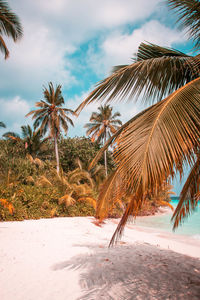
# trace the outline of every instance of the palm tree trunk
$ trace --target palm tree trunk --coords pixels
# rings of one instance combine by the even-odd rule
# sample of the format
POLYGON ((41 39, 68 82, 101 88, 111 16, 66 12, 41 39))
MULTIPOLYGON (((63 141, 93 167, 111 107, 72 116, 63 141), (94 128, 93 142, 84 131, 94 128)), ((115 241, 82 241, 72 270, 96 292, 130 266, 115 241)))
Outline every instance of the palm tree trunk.
POLYGON ((57 172, 59 175, 59 156, 58 149, 57 138, 55 134, 54 138, 55 152, 56 158, 57 168, 57 172))
MULTIPOLYGON (((105 149, 104 153, 104 157, 105 171, 105 175, 107 179, 107 174, 108 176, 107 171, 107 154, 105 149)), ((104 145, 106 142, 106 128, 105 130, 105 134, 104 145)))

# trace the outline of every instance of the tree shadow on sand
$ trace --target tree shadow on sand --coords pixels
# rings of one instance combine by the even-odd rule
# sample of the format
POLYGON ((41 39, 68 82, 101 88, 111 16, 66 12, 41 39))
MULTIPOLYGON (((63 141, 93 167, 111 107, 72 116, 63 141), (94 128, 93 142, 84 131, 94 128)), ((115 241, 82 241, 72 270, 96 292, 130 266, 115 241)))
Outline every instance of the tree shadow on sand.
POLYGON ((88 254, 78 255, 74 257, 69 261, 58 263, 51 268, 56 271, 66 268, 75 269, 80 268, 81 273, 80 284, 84 291, 83 296, 78 300, 96 300, 101 299, 106 300, 110 299, 117 300, 123 300, 140 299, 144 300, 159 299, 164 300, 169 299, 178 300, 185 299, 189 300, 200 299, 200 260, 166 250, 161 250, 154 246, 147 244, 138 244, 130 246, 121 245, 109 249, 107 248, 88 245, 77 245, 75 246, 93 248, 94 254, 88 254))

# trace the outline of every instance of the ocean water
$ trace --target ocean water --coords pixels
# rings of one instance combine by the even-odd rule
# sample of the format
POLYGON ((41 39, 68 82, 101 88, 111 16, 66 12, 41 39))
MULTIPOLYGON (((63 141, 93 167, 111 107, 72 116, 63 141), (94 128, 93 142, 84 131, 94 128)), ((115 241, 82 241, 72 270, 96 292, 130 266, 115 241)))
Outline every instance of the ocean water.
MULTIPOLYGON (((172 230, 173 226, 173 224, 171 221, 171 217, 173 213, 173 212, 168 213, 154 216, 144 217, 140 217, 136 218, 135 224, 141 226, 148 227, 157 228, 161 230, 173 233, 173 234, 186 235, 192 236, 193 238, 200 239, 200 203, 199 203, 195 211, 191 213, 191 215, 183 221, 183 223, 174 231, 172 230)), ((178 202, 178 198, 173 198, 171 202, 174 208, 177 206, 178 202)))

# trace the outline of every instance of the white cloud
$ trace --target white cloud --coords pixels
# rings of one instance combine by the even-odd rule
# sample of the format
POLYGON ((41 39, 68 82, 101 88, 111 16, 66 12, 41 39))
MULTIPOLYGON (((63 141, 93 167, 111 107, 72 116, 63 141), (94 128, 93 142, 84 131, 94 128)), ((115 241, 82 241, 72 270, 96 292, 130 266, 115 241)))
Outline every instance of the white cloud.
POLYGON ((65 54, 75 50, 71 47, 66 45, 61 41, 57 43, 52 36, 52 33, 44 26, 29 23, 25 28, 24 37, 17 45, 10 45, 10 50, 11 54, 9 60, 0 62, 1 68, 1 73, 3 75, 0 81, 0 88, 6 90, 16 90, 24 94, 25 90, 30 95, 35 96, 37 90, 41 90, 41 86, 47 84, 47 82, 52 81, 56 83, 61 83, 69 86, 70 84, 75 83, 75 79, 68 69, 69 63, 65 58, 65 54))
POLYGON ((167 46, 171 47, 175 43, 181 43, 185 41, 184 34, 174 29, 172 29, 162 24, 156 20, 151 20, 139 28, 135 29, 130 33, 125 33, 121 31, 117 30, 107 35, 99 47, 101 50, 98 52, 91 46, 88 51, 88 64, 95 70, 97 70, 98 74, 104 75, 110 71, 111 66, 126 64, 129 64, 131 61, 131 57, 136 53, 140 43, 145 41, 157 44, 163 46, 167 46))
POLYGON ((174 42, 178 43, 179 42, 183 42, 183 35, 176 30, 171 29, 162 24, 156 20, 151 20, 143 25, 143 26, 139 28, 134 30, 131 34, 122 34, 117 32, 113 34, 104 41, 102 48, 106 55, 108 55, 114 59, 112 60, 123 61, 127 61, 131 57, 133 53, 137 52, 138 47, 140 43, 146 41, 164 46, 171 46, 174 42))
MULTIPOLYGON (((22 99, 18 96, 14 97, 16 98, 10 99, 0 99, 0 107, 2 108, 0 112, 0 120, 4 122, 6 125, 6 129, 4 129, 4 133, 6 131, 11 131, 20 132, 20 127, 25 124, 30 123, 32 122, 24 117, 30 111, 30 107, 27 101, 23 99, 22 99)), ((1 132, 2 134, 2 129, 1 132)))
MULTIPOLYGON (((106 73, 113 65, 127 63, 132 55, 137 49, 140 42, 145 40, 166 45, 169 45, 180 40, 180 34, 156 21, 151 21, 130 33, 126 31, 127 27, 131 28, 147 18, 154 12, 160 0, 104 0, 100 1, 90 0, 34 0, 9 0, 10 7, 20 16, 24 30, 24 36, 19 43, 15 44, 11 41, 8 41, 8 46, 10 50, 10 57, 6 62, 1 55, 0 64, 0 83, 1 95, 7 94, 16 100, 21 101, 21 107, 20 112, 10 114, 10 118, 18 118, 15 124, 23 124, 22 118, 16 115, 22 116, 25 106, 30 104, 21 98, 29 99, 28 101, 32 103, 42 98, 42 85, 46 86, 49 81, 56 83, 62 84, 64 93, 68 87, 79 84, 79 78, 74 78, 73 71, 77 68, 84 68, 84 64, 88 64, 100 78, 104 77, 106 73), (86 52, 81 67, 76 62, 76 57, 73 58, 73 66, 70 55, 76 52, 84 44, 91 40, 95 40, 97 47, 90 46, 87 54, 86 52), (15 95, 19 95, 18 99, 15 95)), ((87 111, 82 112, 76 124, 80 127, 87 122, 92 111, 96 109, 99 104, 88 106, 87 111)), ((134 114, 138 109, 134 106, 125 106, 121 105, 120 112, 124 111, 124 115, 134 114), (131 107, 131 109, 126 109, 126 107, 131 107)), ((12 112, 12 105, 17 106, 14 100, 9 100, 10 107, 3 106, 4 115, 9 119, 9 112, 12 112)), ((79 97, 71 101, 76 107, 84 97, 79 97)), ((84 82, 84 72, 81 79, 84 82)))
POLYGON ((41 86, 50 81, 63 84, 66 88, 78 83, 72 73, 73 66, 72 66, 68 55, 74 52, 83 43, 94 37, 99 37, 99 33, 108 29, 113 30, 116 26, 120 26, 146 18, 154 11, 159 0, 134 0, 104 0, 100 1, 88 0, 41 0, 34 1, 30 0, 10 0, 9 3, 12 9, 17 13, 21 20, 24 30, 24 35, 22 39, 18 44, 8 41, 8 45, 10 50, 10 58, 5 62, 0 59, 0 66, 1 70, 0 79, 0 86, 1 90, 10 92, 8 93, 13 96, 17 93, 26 98, 29 94, 32 100, 41 93, 41 86))

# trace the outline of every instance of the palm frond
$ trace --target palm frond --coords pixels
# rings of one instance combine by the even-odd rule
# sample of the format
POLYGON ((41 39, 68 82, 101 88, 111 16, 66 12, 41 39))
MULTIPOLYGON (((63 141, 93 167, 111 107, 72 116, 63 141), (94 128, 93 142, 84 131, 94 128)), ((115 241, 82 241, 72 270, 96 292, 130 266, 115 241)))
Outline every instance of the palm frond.
POLYGON ((133 214, 133 211, 136 207, 135 200, 139 206, 145 198, 146 191, 154 192, 156 186, 160 186, 167 180, 169 176, 174 176, 174 169, 182 171, 180 167, 187 161, 192 164, 194 157, 193 152, 200 140, 200 127, 199 123, 200 113, 200 77, 181 88, 165 99, 149 108, 132 119, 132 122, 128 122, 126 126, 116 134, 118 141, 116 138, 115 159, 118 167, 117 169, 126 187, 131 189, 135 194, 132 201, 130 202, 124 215, 113 237, 113 241, 117 236, 121 234, 130 214, 133 214))
POLYGON ((198 194, 200 191, 200 156, 197 156, 196 161, 193 166, 187 179, 182 189, 180 196, 179 202, 176 208, 172 217, 172 221, 174 221, 173 229, 177 229, 176 228, 183 220, 186 217, 194 210, 198 204, 198 200, 199 200, 198 194))
POLYGON ((5 42, 3 38, 0 36, 0 49, 3 54, 4 54, 4 58, 7 59, 9 56, 9 51, 5 42))
POLYGON ((59 197, 59 201, 58 199, 59 204, 63 204, 64 203, 66 207, 73 205, 76 201, 71 195, 72 194, 66 194, 60 198, 59 197))
POLYGON ((7 132, 2 135, 2 136, 7 139, 16 140, 14 141, 20 140, 20 138, 19 134, 18 134, 14 132, 7 132))
POLYGON ((93 206, 94 209, 96 209, 96 199, 91 197, 85 196, 78 198, 78 201, 81 202, 81 201, 89 203, 92 207, 93 206))
POLYGON ((2 35, 4 35, 12 38, 14 42, 15 42, 21 38, 23 34, 23 31, 22 26, 19 19, 17 15, 13 13, 7 3, 7 1, 3 1, 1 0, 0 3, 0 49, 3 53, 6 60, 9 56, 9 51, 3 38, 2 35))
POLYGON ((96 217, 100 222, 107 217, 108 217, 110 210, 112 207, 114 202, 115 202, 123 197, 127 191, 124 185, 123 185, 119 170, 117 169, 110 175, 102 185, 98 198, 97 203, 96 213, 96 217))
POLYGON ((7 1, 1 0, 0 3, 0 9, 1 33, 2 35, 2 33, 9 37, 10 37, 15 41, 16 41, 22 37, 23 33, 23 31, 22 26, 18 17, 15 13, 12 12, 8 4, 7 5, 7 1))
POLYGON ((123 101, 132 100, 137 101, 138 97, 141 95, 144 101, 158 102, 165 96, 173 92, 199 76, 199 57, 192 57, 173 49, 162 47, 148 43, 142 43, 139 48, 133 64, 121 67, 115 68, 113 74, 97 84, 97 86, 79 106, 76 110, 78 114, 87 105, 98 100, 99 101, 105 100, 107 104, 112 101, 123 101))
POLYGON ((200 34, 199 30, 200 24, 200 4, 198 0, 166 0, 167 5, 168 4, 169 8, 175 10, 176 16, 178 16, 178 20, 179 28, 182 29, 186 29, 189 36, 194 41, 196 50, 197 49, 199 49, 200 43, 200 34))
POLYGON ((32 131, 30 126, 29 125, 25 126, 27 125, 23 125, 22 127, 21 125, 22 137, 25 138, 29 136, 32 136, 32 131))

